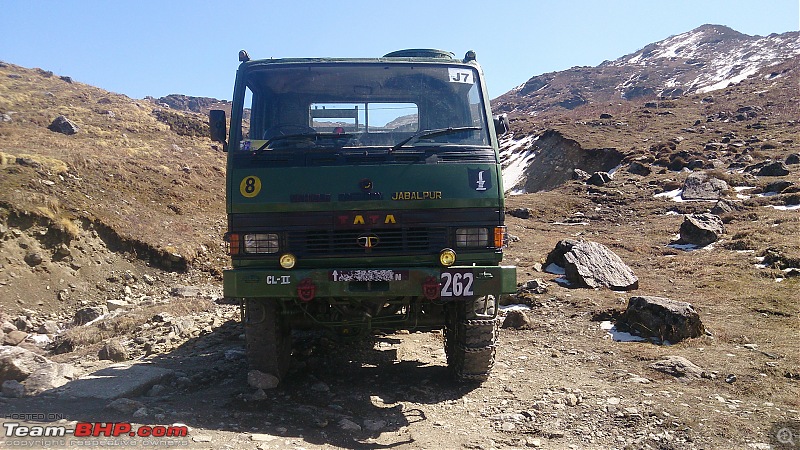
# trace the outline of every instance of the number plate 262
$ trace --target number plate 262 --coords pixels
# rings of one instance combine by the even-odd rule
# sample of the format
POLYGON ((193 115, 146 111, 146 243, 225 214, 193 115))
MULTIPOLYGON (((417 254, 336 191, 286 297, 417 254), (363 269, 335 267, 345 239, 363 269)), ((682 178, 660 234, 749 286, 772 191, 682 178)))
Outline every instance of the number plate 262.
POLYGON ((474 296, 473 286, 474 280, 474 274, 469 270, 463 271, 449 271, 441 273, 441 280, 440 282, 441 290, 440 294, 442 298, 463 297, 470 297, 474 296))

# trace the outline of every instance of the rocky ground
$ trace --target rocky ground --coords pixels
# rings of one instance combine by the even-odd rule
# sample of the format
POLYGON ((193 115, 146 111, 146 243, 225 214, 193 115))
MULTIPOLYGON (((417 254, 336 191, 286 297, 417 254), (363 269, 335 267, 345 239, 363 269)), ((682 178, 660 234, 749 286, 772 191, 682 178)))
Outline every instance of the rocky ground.
MULTIPOLYGON (((684 214, 705 211, 717 202, 678 202, 662 196, 639 176, 621 171, 601 187, 575 180, 555 191, 509 197, 508 227, 513 237, 506 261, 518 265, 520 281, 539 279, 510 298, 504 317, 521 308, 525 320, 501 331, 496 365, 490 380, 480 385, 456 385, 448 378, 441 333, 406 333, 372 336, 364 341, 340 341, 321 334, 297 334, 293 369, 288 380, 276 389, 257 390, 249 385, 238 306, 224 303, 219 285, 203 273, 163 272, 129 255, 114 253, 92 229, 82 230, 66 252, 61 246, 47 247, 37 239, 45 229, 6 227, 3 238, 2 293, 19 296, 18 308, 3 311, 4 355, 14 348, 45 356, 29 364, 31 376, 18 385, 6 382, 0 404, 8 422, 21 413, 54 413, 46 423, 73 427, 76 422, 131 422, 145 426, 186 424, 190 431, 186 437, 161 440, 161 444, 197 448, 665 448, 785 448, 775 438, 782 428, 798 431, 797 280, 779 265, 793 263, 791 249, 780 254, 780 244, 800 232, 797 211, 775 209, 755 202, 726 217, 726 231, 715 244, 690 251, 673 246, 684 214), (692 303, 698 309, 708 334, 672 345, 618 341, 626 335, 611 328, 633 295, 658 295, 692 303), (563 276, 542 271, 549 251, 564 237, 601 242, 621 257, 636 273, 639 289, 633 292, 580 288, 565 282, 563 276), (26 279, 40 272, 62 278, 52 281, 56 307, 49 313, 24 293, 26 279), (762 248, 777 249, 776 264, 766 265, 762 248), (758 234, 762 229, 783 230, 769 237, 758 234), (101 384, 112 373, 113 385, 101 384), (38 251, 42 259, 27 256, 38 251)), ((153 441, 122 436, 129 444, 146 445, 153 441)))

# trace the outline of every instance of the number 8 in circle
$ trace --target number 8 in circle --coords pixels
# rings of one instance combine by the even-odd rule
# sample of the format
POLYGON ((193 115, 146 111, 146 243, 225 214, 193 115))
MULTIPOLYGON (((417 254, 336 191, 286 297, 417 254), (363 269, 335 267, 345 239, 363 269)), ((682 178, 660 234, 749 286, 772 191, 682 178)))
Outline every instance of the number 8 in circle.
POLYGON ((241 181, 240 186, 240 192, 244 197, 251 198, 257 196, 261 189, 261 182, 259 178, 255 176, 247 176, 241 181))

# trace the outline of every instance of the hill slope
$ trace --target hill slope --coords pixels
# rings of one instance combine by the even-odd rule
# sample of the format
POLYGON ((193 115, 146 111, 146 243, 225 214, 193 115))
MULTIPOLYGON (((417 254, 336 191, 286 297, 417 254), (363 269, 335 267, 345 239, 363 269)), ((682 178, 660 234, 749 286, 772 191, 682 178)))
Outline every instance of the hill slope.
POLYGON ((571 110, 583 105, 631 100, 651 100, 659 97, 674 98, 688 94, 708 92, 740 81, 759 70, 782 62, 800 53, 800 32, 790 32, 763 37, 746 35, 720 25, 704 25, 693 30, 648 45, 633 54, 623 56, 613 61, 607 61, 596 67, 577 67, 567 70, 534 76, 525 83, 495 99, 492 107, 498 112, 535 115, 552 109, 571 110))

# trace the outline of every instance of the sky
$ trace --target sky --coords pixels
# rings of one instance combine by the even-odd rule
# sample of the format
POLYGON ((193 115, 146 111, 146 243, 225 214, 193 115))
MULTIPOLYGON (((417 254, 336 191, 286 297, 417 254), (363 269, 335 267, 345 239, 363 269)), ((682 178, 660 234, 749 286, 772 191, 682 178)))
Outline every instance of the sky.
POLYGON ((703 24, 726 25, 742 33, 759 36, 800 30, 800 0, 405 0, 397 1, 375 0, 216 1, 202 0, 0 0, 0 61, 31 68, 39 68, 133 98, 159 97, 174 93, 231 100, 239 49, 246 49, 253 59, 291 57, 378 57, 395 50, 407 48, 436 48, 450 51, 460 58, 469 50, 474 50, 486 76, 490 98, 495 98, 535 76, 576 66, 593 66, 634 52, 650 43, 691 30, 703 24))

